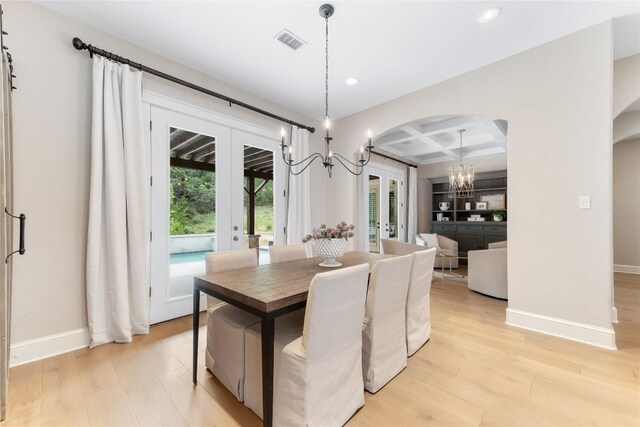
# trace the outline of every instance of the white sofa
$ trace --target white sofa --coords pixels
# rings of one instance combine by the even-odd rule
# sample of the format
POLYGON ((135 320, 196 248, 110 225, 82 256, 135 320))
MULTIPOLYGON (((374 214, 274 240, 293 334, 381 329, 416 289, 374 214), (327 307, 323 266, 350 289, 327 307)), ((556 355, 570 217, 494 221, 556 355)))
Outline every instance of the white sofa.
POLYGON ((507 272, 507 241, 493 243, 488 245, 489 249, 472 251, 468 251, 468 288, 477 292, 494 297, 502 299, 508 299, 507 272))
MULTIPOLYGON (((437 235, 438 243, 440 247, 437 251, 437 255, 438 254, 444 251, 448 252, 456 256, 458 255, 458 242, 456 241, 441 235, 437 235)), ((449 262, 451 262, 451 268, 458 268, 459 264, 457 258, 450 259, 436 256, 434 268, 439 269, 443 267, 448 268, 449 266, 449 262)), ((427 246, 424 240, 418 233, 415 238, 416 238, 416 244, 418 245, 427 246)))

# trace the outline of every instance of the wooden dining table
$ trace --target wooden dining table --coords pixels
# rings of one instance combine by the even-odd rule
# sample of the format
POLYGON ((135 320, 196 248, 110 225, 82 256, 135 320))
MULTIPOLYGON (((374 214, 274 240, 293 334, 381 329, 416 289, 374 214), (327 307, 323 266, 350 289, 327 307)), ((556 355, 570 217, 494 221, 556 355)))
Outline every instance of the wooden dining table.
MULTIPOLYGON (((263 425, 271 427, 273 416, 273 386, 275 318, 306 306, 308 292, 311 281, 317 273, 327 272, 335 269, 318 266, 323 258, 307 258, 292 261, 213 273, 194 277, 193 312, 193 382, 197 383, 200 294, 202 292, 255 315, 261 319, 262 381, 263 403, 263 425)), ((371 268, 377 261, 391 256, 364 252, 348 252, 337 260, 342 263, 342 268, 369 263, 371 268)))

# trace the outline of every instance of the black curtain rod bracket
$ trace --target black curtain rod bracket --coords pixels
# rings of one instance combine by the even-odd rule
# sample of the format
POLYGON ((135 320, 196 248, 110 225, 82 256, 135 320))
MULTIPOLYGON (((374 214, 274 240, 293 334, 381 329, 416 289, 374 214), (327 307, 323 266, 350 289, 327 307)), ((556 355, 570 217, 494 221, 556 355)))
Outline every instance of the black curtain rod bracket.
POLYGON ((80 50, 87 50, 91 55, 96 54, 104 57, 113 61, 128 65, 139 70, 156 76, 172 82, 225 101, 232 105, 236 105, 255 112, 269 117, 281 122, 307 130, 311 133, 316 132, 314 127, 304 125, 243 102, 186 81, 171 75, 167 74, 115 54, 85 43, 77 37, 73 37, 72 43, 75 49, 80 50))

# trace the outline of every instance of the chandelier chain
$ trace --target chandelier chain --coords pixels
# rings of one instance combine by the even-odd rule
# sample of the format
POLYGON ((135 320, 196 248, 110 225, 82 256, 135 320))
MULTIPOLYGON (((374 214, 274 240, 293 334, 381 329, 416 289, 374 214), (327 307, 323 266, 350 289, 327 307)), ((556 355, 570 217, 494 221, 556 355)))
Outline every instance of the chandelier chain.
POLYGON ((462 164, 462 158, 463 154, 462 145, 462 133, 464 132, 459 132, 460 138, 460 149, 459 162, 461 166, 462 164))
POLYGON ((329 86, 328 87, 329 64, 328 48, 329 46, 329 34, 328 17, 325 17, 325 119, 329 118, 328 112, 329 108, 329 96, 328 92, 329 86))
POLYGON ((325 19, 325 104, 326 134, 324 138, 325 148, 324 154, 317 152, 297 161, 293 161, 292 150, 291 137, 293 130, 291 127, 290 134, 289 145, 286 144, 286 133, 282 129, 281 143, 282 159, 288 167, 288 170, 291 175, 298 175, 305 171, 318 158, 328 173, 330 179, 332 175, 332 170, 335 165, 340 164, 347 172, 357 176, 362 174, 365 167, 370 161, 373 147, 370 133, 369 132, 368 143, 360 148, 359 153, 354 153, 355 162, 337 153, 333 153, 330 148, 330 144, 333 139, 330 135, 329 108, 329 17, 333 16, 334 8, 329 4, 325 4, 320 7, 319 12, 321 16, 325 19), (292 169, 300 165, 300 169, 297 172, 292 169), (337 163, 334 164, 334 158, 337 163))

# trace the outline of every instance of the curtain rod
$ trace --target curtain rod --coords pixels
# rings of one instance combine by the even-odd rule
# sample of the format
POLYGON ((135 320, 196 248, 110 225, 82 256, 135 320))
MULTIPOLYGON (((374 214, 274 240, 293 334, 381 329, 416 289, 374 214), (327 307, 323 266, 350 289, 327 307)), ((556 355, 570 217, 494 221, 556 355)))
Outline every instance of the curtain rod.
POLYGON ((128 65, 148 73, 208 95, 221 99, 227 102, 231 105, 233 104, 291 125, 307 130, 311 133, 315 133, 315 128, 304 125, 243 102, 210 90, 154 69, 135 62, 91 45, 88 45, 77 37, 73 37, 72 43, 75 49, 80 50, 88 50, 91 56, 97 54, 113 61, 128 65))
POLYGON ((387 154, 379 152, 372 150, 370 150, 371 153, 379 156, 389 160, 395 161, 410 167, 418 168, 418 166, 416 165, 402 160, 391 156, 387 154))

